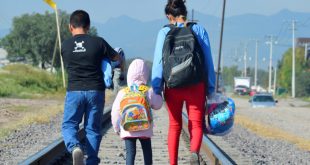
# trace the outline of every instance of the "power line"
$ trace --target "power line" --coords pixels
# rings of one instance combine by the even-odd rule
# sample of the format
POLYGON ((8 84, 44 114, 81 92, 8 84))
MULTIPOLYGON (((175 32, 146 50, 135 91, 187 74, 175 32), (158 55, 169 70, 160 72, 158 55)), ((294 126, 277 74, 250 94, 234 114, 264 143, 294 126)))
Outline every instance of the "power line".
POLYGON ((304 21, 304 22, 299 25, 302 26, 306 27, 309 21, 310 24, 310 17, 308 18, 304 21))
POLYGON ((277 35, 277 36, 281 36, 281 35, 285 30, 287 28, 287 24, 286 26, 287 22, 285 21, 283 21, 281 25, 281 27, 277 35))
POLYGON ((281 33, 279 33, 278 37, 278 41, 279 45, 278 43, 279 47, 281 45, 285 45, 280 43, 288 43, 288 41, 287 42, 284 40, 288 40, 289 37, 289 28, 288 23, 286 20, 285 23, 282 25, 286 25, 282 27, 284 27, 281 33))

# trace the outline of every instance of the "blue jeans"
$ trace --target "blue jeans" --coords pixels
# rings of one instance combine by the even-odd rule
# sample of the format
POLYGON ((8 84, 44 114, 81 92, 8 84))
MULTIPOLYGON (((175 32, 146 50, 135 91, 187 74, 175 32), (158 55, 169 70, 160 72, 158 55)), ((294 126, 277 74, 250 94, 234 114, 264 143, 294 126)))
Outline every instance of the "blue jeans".
POLYGON ((74 147, 79 147, 83 148, 78 138, 77 133, 84 114, 84 125, 86 136, 86 143, 85 145, 87 156, 86 164, 93 165, 99 164, 100 160, 98 157, 98 153, 102 137, 101 133, 104 102, 104 91, 94 91, 67 91, 65 100, 63 121, 62 126, 62 134, 67 150, 71 153, 74 147))
POLYGON ((141 138, 126 138, 125 140, 126 152, 126 165, 134 165, 136 153, 136 140, 139 139, 140 142, 142 147, 144 160, 144 164, 147 165, 152 165, 152 154, 151 139, 149 138, 145 139, 141 138))

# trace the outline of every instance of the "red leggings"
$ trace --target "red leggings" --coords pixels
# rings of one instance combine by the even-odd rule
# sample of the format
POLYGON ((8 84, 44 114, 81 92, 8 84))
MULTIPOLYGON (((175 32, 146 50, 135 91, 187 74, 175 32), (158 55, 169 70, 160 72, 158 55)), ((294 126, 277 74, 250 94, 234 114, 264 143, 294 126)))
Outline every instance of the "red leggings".
POLYGON ((202 128, 202 123, 204 115, 204 106, 206 98, 205 95, 205 86, 203 82, 198 84, 192 85, 184 87, 178 88, 165 89, 165 96, 166 104, 168 109, 169 117, 169 122, 168 143, 168 147, 170 162, 171 165, 177 165, 178 155, 179 140, 182 127, 182 116, 183 102, 186 101, 186 107, 189 120, 188 125, 190 136, 190 151, 199 153, 202 140, 203 131, 202 128))

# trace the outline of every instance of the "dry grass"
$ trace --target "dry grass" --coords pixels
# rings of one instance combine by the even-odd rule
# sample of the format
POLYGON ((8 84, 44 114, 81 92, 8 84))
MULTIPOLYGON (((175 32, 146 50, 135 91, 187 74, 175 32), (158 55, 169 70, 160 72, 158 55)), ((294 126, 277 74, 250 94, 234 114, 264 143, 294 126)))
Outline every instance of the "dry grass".
POLYGON ((46 123, 48 122, 54 117, 61 112, 63 112, 63 105, 57 105, 53 106, 47 107, 38 111, 34 111, 25 115, 23 119, 21 120, 20 124, 25 125, 31 124, 34 123, 46 123))
POLYGON ((235 120, 236 124, 238 124, 246 128, 260 136, 263 137, 279 140, 282 140, 287 141, 296 145, 298 148, 310 151, 310 140, 299 137, 279 129, 279 128, 268 126, 270 125, 265 125, 261 123, 257 122, 255 122, 244 116, 240 115, 236 115, 235 120))
MULTIPOLYGON (((8 119, 10 120, 5 120, 3 124, 0 124, 0 139, 1 139, 8 135, 13 131, 34 123, 46 123, 50 122, 51 118, 55 117, 58 114, 63 112, 63 103, 65 92, 60 92, 58 93, 46 95, 39 97, 43 100, 38 99, 37 101, 40 103, 44 100, 57 100, 57 104, 53 104, 49 103, 48 104, 47 106, 43 106, 43 104, 31 104, 27 103, 27 104, 23 103, 12 105, 5 106, 6 111, 13 115, 8 119)), ((113 101, 114 101, 115 95, 112 90, 106 90, 106 97, 105 95, 106 102, 105 106, 109 105, 112 105, 113 101)))
POLYGON ((51 118, 55 117, 59 113, 63 112, 63 105, 61 104, 56 104, 58 105, 53 105, 41 108, 33 107, 30 106, 32 105, 25 106, 23 105, 11 107, 11 111, 17 111, 22 114, 17 117, 13 118, 0 127, 0 139, 2 139, 13 131, 28 125, 35 123, 46 123, 50 122, 51 118))

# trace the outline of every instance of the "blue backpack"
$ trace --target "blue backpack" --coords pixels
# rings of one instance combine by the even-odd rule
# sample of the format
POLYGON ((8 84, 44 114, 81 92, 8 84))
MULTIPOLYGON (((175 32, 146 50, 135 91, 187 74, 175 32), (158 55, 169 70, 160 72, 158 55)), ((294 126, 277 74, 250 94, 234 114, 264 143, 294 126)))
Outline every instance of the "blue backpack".
POLYGON ((103 73, 103 77, 106 89, 107 88, 112 88, 113 83, 112 78, 112 73, 113 69, 112 71, 111 61, 109 59, 105 58, 102 61, 101 65, 101 69, 103 73))

